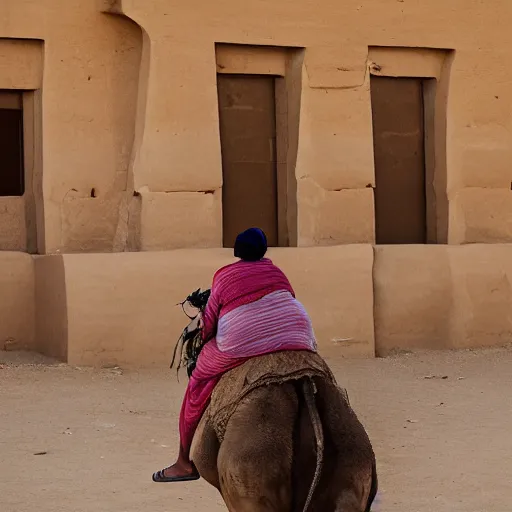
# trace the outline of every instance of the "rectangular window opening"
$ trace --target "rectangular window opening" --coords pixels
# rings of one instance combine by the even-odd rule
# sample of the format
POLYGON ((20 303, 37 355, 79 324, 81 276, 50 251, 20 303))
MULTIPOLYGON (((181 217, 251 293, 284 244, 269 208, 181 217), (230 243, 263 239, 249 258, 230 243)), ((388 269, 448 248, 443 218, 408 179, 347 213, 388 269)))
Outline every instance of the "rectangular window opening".
POLYGON ((0 196, 23 196, 25 190, 24 161, 23 126, 23 110, 22 93, 15 91, 8 91, 0 90, 0 196))
POLYGON ((434 104, 431 100, 431 83, 436 80, 419 78, 395 78, 379 76, 371 76, 371 94, 374 146, 375 170, 375 224, 377 244, 423 244, 435 241, 432 236, 435 220, 435 208, 432 190, 432 177, 427 162, 430 156, 429 131, 430 121, 433 117, 434 104))
POLYGON ((223 209, 223 247, 233 247, 237 233, 251 227, 259 227, 266 233, 269 247, 279 246, 279 233, 278 218, 279 214, 278 173, 276 146, 276 77, 269 75, 252 75, 218 74, 217 78, 223 181, 222 199, 223 209))

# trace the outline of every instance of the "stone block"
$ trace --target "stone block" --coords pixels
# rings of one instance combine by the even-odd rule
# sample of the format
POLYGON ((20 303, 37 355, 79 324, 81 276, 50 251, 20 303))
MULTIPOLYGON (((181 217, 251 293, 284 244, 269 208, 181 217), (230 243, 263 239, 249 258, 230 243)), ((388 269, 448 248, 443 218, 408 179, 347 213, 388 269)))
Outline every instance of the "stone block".
POLYGON ((468 188, 481 188, 510 189, 512 182, 512 173, 510 169, 510 163, 512 159, 512 151, 508 146, 510 142, 503 141, 503 145, 496 144, 496 140, 491 141, 487 144, 482 144, 482 139, 477 147, 465 147, 463 151, 460 186, 468 188))
POLYGON ((216 269, 231 261, 229 250, 178 250, 165 252, 76 255, 64 255, 66 282, 68 330, 67 356, 69 364, 100 366, 107 365, 168 367, 175 343, 188 320, 177 304, 195 289, 210 287, 213 274, 216 269))
POLYGON ((121 194, 98 197, 67 197, 62 204, 62 252, 112 252, 119 219, 121 194))
POLYGON ((453 244, 480 243, 507 243, 512 242, 512 191, 509 189, 465 188, 456 193, 450 202, 450 229, 449 242, 453 244))
POLYGON ((73 278, 67 283, 64 268, 63 257, 58 255, 35 256, 35 289, 36 311, 35 317, 36 339, 36 346, 38 351, 46 355, 67 362, 68 348, 68 315, 66 285, 73 287, 73 278))
POLYGON ((222 246, 221 192, 219 190, 213 193, 198 193, 188 192, 166 193, 143 192, 141 196, 140 250, 144 251, 165 250, 181 248, 209 248, 222 246))
POLYGON ((384 357, 396 350, 433 349, 464 349, 506 345, 512 341, 512 244, 478 245, 465 246, 376 246, 374 276, 376 354, 384 357))
MULTIPOLYGON (((220 267, 234 260, 231 251, 222 249, 194 250, 187 249, 166 252, 76 255, 64 255, 68 328, 68 361, 75 365, 95 365, 118 364, 124 366, 155 366, 166 367, 169 363, 174 344, 187 321, 177 303, 198 287, 210 287, 214 272, 220 267)), ((330 351, 342 356, 370 357, 374 354, 372 296, 372 268, 373 254, 370 246, 352 246, 348 247, 299 249, 273 249, 268 254, 288 275, 297 294, 311 315, 321 351, 330 351)))
POLYGON ((367 65, 368 48, 363 46, 355 47, 351 47, 350 51, 339 49, 343 46, 324 46, 316 45, 307 48, 305 56, 305 66, 307 73, 307 78, 309 87, 314 88, 343 88, 360 87, 364 84, 367 65))
POLYGON ((435 245, 413 245, 409 246, 376 246, 373 277, 374 283, 375 324, 376 352, 378 356, 385 356, 396 350, 427 349, 444 349, 450 342, 451 333, 450 329, 451 315, 453 309, 451 289, 451 275, 450 260, 447 246, 435 245))
POLYGON ((347 188, 362 188, 375 183, 371 107, 369 87, 347 90, 312 90, 304 89, 301 107, 299 146, 296 171, 297 178, 312 177, 324 190, 337 190, 347 188))
POLYGON ((496 346, 509 344, 512 340, 512 244, 477 244, 463 247, 450 247, 449 251, 452 283, 452 307, 450 311, 451 327, 451 335, 447 348, 459 349, 496 346))
POLYGON ((0 197, 0 250, 5 251, 25 251, 27 247, 26 214, 25 213, 25 199, 22 197, 0 197))
POLYGON ((298 198, 299 212, 298 216, 299 234, 299 246, 352 244, 350 243, 373 243, 375 238, 374 219, 374 201, 372 188, 358 189, 349 189, 332 192, 326 192, 310 180, 301 180, 298 185, 298 198))
POLYGON ((35 349, 35 327, 34 264, 33 259, 30 255, 19 252, 0 252, 0 350, 35 349))

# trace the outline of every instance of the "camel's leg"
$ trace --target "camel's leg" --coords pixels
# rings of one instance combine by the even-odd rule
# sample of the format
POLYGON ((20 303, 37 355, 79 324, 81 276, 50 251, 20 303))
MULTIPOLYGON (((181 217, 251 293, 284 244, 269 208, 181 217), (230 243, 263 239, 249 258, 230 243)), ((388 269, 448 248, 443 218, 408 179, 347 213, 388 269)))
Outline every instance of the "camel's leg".
POLYGON ((336 501, 335 512, 366 512, 366 503, 362 502, 358 493, 349 490, 341 493, 338 497, 336 501))
POLYGON ((353 411, 342 396, 338 388, 321 379, 316 379, 317 391, 316 400, 324 429, 326 445, 326 457, 322 477, 318 487, 316 510, 324 512, 367 512, 369 502, 373 501, 377 488, 377 476, 374 470, 375 458, 372 447, 364 428, 353 411))
POLYGON ((205 414, 199 424, 194 437, 194 441, 192 445, 192 454, 191 458, 199 472, 202 478, 206 480, 209 484, 215 487, 220 491, 220 484, 217 466, 217 461, 220 445, 216 434, 213 428, 206 419, 206 415, 205 414))
POLYGON ((291 475, 293 452, 293 435, 298 407, 296 393, 293 385, 287 384, 278 386, 273 385, 257 389, 245 398, 229 421, 224 440, 219 451, 218 463, 221 491, 229 511, 236 512, 290 512, 292 505, 292 494, 291 475))

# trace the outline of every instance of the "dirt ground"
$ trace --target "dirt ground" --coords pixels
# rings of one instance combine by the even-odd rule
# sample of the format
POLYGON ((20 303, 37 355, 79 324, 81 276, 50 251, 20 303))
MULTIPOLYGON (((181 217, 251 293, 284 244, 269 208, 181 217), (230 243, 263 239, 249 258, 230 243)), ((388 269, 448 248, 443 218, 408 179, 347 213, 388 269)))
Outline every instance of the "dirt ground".
MULTIPOLYGON (((218 494, 203 481, 184 484, 152 484, 151 473, 173 461, 177 444, 177 417, 184 384, 176 384, 175 374, 165 370, 136 372, 116 369, 91 370, 67 367, 32 355, 0 352, 0 511, 5 512, 106 512, 219 511, 226 510, 218 494)), ((327 358, 340 383, 347 388, 353 405, 367 429, 377 453, 380 482, 380 501, 376 510, 395 512, 504 512, 512 510, 512 349, 403 354, 391 358, 359 361, 337 359, 334 354, 327 358)))

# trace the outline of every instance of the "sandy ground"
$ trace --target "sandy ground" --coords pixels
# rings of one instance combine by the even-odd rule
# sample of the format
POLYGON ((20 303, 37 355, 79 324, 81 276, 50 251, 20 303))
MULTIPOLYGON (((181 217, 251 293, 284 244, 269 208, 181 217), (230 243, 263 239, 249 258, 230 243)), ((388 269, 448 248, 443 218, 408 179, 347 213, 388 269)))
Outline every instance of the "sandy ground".
MULTIPOLYGON (((186 484, 152 484, 151 473, 172 461, 177 443, 176 426, 183 385, 176 384, 175 374, 165 370, 137 372, 112 369, 96 370, 72 368, 29 355, 0 352, 0 511, 5 512, 61 512, 219 511, 226 510, 218 494, 203 481, 186 484)), ((348 390, 353 405, 368 430, 377 453, 381 488, 379 510, 394 512, 512 512, 512 350, 501 350, 405 354, 386 359, 351 361, 327 357, 339 380, 348 390)))

